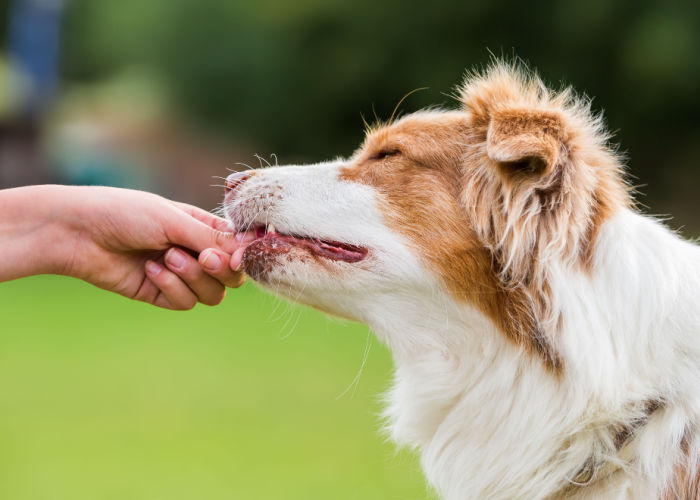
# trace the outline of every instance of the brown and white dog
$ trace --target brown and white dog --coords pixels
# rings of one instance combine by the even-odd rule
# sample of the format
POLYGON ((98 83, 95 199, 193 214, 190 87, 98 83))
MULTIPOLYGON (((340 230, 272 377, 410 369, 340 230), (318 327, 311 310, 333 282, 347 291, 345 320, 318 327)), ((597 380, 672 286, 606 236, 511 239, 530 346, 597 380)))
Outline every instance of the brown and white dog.
POLYGON ((386 412, 393 439, 420 449, 423 468, 431 484, 447 499, 698 499, 700 462, 700 249, 635 210, 600 118, 591 114, 588 103, 568 90, 553 93, 526 70, 499 62, 481 74, 469 75, 461 89, 461 109, 421 111, 369 131, 363 145, 352 157, 314 165, 269 168, 230 175, 225 203, 226 215, 238 231, 249 231, 243 266, 252 279, 282 295, 334 314, 368 323, 394 354, 396 373, 386 412))

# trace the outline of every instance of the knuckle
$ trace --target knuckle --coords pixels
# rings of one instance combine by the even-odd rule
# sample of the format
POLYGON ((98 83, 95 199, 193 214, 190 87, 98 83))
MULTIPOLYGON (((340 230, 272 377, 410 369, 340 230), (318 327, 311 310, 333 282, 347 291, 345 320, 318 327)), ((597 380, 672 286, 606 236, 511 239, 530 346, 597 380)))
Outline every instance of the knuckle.
POLYGON ((185 236, 185 231, 184 227, 180 224, 174 224, 168 227, 168 239, 171 241, 181 241, 185 236))

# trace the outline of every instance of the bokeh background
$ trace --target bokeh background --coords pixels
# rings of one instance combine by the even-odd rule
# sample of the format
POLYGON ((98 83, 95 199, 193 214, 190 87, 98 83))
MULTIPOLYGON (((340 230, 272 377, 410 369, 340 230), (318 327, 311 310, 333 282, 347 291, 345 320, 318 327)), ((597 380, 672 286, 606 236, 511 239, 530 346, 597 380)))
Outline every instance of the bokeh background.
MULTIPOLYGON (((486 65, 492 56, 522 57, 552 85, 570 84, 593 99, 594 110, 603 112, 628 160, 628 168, 646 212, 673 216, 667 223, 688 236, 700 235, 698 184, 700 173, 700 2, 692 1, 653 2, 640 0, 534 1, 290 0, 5 0, 0 2, 0 188, 47 182, 112 185, 145 189, 211 209, 221 201, 220 177, 246 164, 308 162, 351 153, 362 138, 362 119, 387 118, 404 93, 427 86, 401 105, 404 113, 429 105, 456 106, 451 94, 466 69, 486 65)), ((78 282, 56 277, 38 277, 0 285, 0 498, 15 499, 376 499, 430 499, 412 452, 396 452, 380 433, 380 396, 391 378, 391 356, 359 325, 342 323, 266 296, 251 285, 230 294, 222 306, 175 314, 121 299, 78 282)))

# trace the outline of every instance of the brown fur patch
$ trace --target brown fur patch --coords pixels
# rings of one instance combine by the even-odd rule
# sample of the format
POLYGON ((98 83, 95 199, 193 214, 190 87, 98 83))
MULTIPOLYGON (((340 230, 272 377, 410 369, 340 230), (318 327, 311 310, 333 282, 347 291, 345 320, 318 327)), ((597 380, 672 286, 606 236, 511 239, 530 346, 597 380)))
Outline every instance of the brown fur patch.
POLYGON ((667 489, 661 496, 659 500, 696 500, 700 499, 700 469, 696 463, 693 467, 690 457, 690 448, 686 437, 681 441, 682 460, 674 467, 674 475, 671 483, 667 489))
POLYGON ((619 162, 606 146, 599 124, 581 104, 566 96, 548 94, 534 81, 499 66, 484 75, 468 81, 463 92, 464 110, 448 112, 423 112, 410 115, 396 123, 373 130, 341 174, 344 179, 373 186, 385 203, 384 211, 390 225, 408 238, 457 299, 473 304, 486 315, 514 342, 539 357, 552 372, 560 372, 562 363, 555 347, 555 333, 562 319, 553 301, 547 266, 555 260, 590 271, 599 228, 618 208, 627 204, 627 192, 619 174, 619 162))
POLYGON ((561 146, 567 142, 563 134, 563 125, 559 116, 552 112, 544 112, 525 109, 508 109, 494 112, 490 120, 487 135, 487 153, 490 158, 497 161, 502 174, 508 176, 512 175, 520 177, 529 176, 545 176, 551 173, 559 161, 561 146))
POLYGON ((514 341, 541 356, 550 369, 557 371, 562 363, 532 313, 530 299, 524 289, 504 283, 501 279, 498 261, 481 243, 469 221, 468 213, 462 202, 464 184, 462 160, 469 124, 468 117, 463 113, 432 114, 409 117, 391 127, 380 129, 369 135, 364 145, 342 174, 345 179, 374 186, 386 202, 385 212, 391 226, 408 237, 446 284, 454 295, 473 304, 495 322, 504 333, 514 341), (375 160, 382 152, 394 152, 380 160, 375 160))

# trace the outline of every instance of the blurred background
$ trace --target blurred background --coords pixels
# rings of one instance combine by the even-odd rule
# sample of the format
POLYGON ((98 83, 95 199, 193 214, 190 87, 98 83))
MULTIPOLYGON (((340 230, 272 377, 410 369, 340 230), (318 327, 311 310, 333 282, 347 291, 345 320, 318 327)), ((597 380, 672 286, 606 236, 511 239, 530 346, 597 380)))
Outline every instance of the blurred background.
MULTIPOLYGON (((404 114, 427 105, 456 106, 450 95, 467 68, 482 67, 493 55, 523 58, 552 86, 567 84, 592 97, 628 158, 627 166, 646 212, 674 216, 667 223, 690 237, 700 235, 698 184, 700 167, 700 3, 696 1, 649 2, 640 0, 415 2, 411 0, 256 0, 4 0, 0 2, 0 188, 39 183, 102 184, 145 189, 212 210, 222 198, 221 177, 245 164, 308 162, 351 153, 362 139, 362 117, 386 119, 404 94, 424 85, 401 106, 404 114)), ((250 285, 230 294, 221 307, 176 314, 133 303, 56 276, 0 284, 0 498, 230 499, 430 498, 413 453, 396 453, 380 433, 380 395, 392 376, 390 355, 360 325, 346 325, 266 296, 250 285)))

